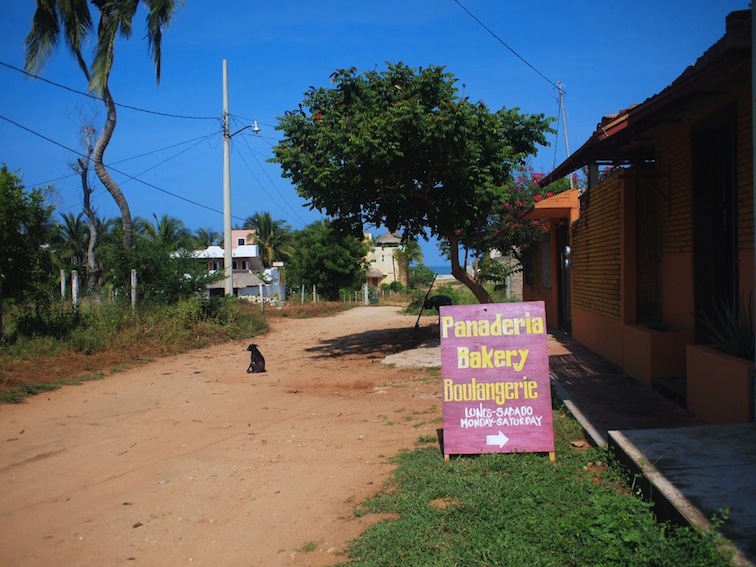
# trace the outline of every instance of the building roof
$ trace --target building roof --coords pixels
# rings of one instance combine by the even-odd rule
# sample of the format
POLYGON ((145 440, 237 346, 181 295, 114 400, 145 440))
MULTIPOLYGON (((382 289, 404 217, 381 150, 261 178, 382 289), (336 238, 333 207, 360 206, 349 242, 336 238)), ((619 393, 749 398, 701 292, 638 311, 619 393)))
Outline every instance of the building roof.
POLYGON ((199 259, 220 258, 224 258, 224 249, 219 246, 212 245, 207 248, 203 250, 197 250, 192 252, 193 256, 199 259))
POLYGON ((376 244, 380 246, 384 246, 397 245, 401 244, 402 238, 398 233, 387 232, 382 235, 376 239, 376 244))
MULTIPOLYGON (((225 259, 225 251, 223 247, 219 246, 211 246, 203 250, 192 251, 193 257, 200 259, 225 259)), ((259 257, 259 247, 256 245, 240 245, 232 250, 232 258, 252 258, 259 257)))
POLYGON ((543 187, 589 164, 622 165, 654 161, 653 129, 663 124, 676 123, 694 105, 704 103, 721 94, 728 76, 742 77, 743 73, 750 72, 751 36, 751 9, 729 13, 726 19, 726 34, 665 89, 641 103, 602 118, 591 138, 553 171, 539 180, 539 185, 543 187), (739 68, 745 64, 749 65, 740 72, 739 68))
POLYGON ((536 203, 523 217, 529 219, 562 218, 569 218, 571 212, 579 207, 579 189, 572 189, 557 194, 536 203))

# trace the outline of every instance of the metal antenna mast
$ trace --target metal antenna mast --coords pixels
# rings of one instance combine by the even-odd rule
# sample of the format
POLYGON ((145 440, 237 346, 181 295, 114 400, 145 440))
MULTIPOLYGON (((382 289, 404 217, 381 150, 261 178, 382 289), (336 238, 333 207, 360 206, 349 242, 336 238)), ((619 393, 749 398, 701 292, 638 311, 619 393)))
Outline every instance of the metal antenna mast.
MULTIPOLYGON (((565 142, 566 154, 568 158, 571 153, 569 143, 566 120, 566 115, 564 101, 564 87, 562 81, 557 81, 557 87, 559 95, 559 105, 562 118, 563 128, 565 142)), ((573 177, 571 174, 569 177, 570 184, 570 188, 574 190, 574 184, 573 177)))

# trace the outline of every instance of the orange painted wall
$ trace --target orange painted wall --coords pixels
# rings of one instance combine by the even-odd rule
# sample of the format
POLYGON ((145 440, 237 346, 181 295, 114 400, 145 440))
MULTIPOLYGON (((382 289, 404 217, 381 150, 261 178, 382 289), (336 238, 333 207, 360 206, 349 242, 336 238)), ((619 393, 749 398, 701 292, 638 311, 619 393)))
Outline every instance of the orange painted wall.
POLYGON ((686 331, 694 331, 695 323, 693 312, 694 299, 692 254, 688 251, 678 253, 663 253, 661 258, 662 288, 662 295, 664 299, 662 306, 662 313, 663 319, 670 327, 686 331))
POLYGON ((549 261, 551 272, 551 287, 545 287, 542 276, 544 259, 541 253, 541 242, 536 247, 532 254, 533 281, 529 285, 523 284, 523 297, 525 301, 544 301, 548 328, 559 328, 562 323, 559 319, 558 278, 557 271, 559 267, 559 254, 557 248, 556 228, 560 221, 559 219, 550 221, 550 228, 543 238, 548 240, 550 248, 549 261))
POLYGON ((573 338, 595 352, 618 366, 622 365, 622 324, 617 320, 577 307, 573 307, 572 320, 573 338))

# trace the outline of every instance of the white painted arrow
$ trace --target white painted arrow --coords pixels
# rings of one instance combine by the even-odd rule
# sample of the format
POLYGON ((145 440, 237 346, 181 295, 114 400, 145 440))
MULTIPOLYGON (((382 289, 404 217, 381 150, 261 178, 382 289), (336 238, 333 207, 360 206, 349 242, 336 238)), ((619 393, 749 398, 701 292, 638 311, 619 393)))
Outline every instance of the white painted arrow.
POLYGON ((501 448, 509 441, 508 437, 500 431, 495 435, 486 435, 486 445, 497 445, 501 448))

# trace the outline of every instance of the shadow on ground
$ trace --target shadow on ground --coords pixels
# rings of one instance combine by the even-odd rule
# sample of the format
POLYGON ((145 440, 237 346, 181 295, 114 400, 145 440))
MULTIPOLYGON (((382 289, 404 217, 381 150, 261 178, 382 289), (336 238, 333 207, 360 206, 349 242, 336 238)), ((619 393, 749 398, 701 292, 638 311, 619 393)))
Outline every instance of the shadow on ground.
POLYGON ((430 345, 438 345, 438 325, 427 325, 416 328, 411 324, 404 328, 383 329, 347 335, 319 341, 319 344, 305 350, 316 358, 344 357, 349 356, 368 356, 372 358, 377 358, 403 351, 430 345))

